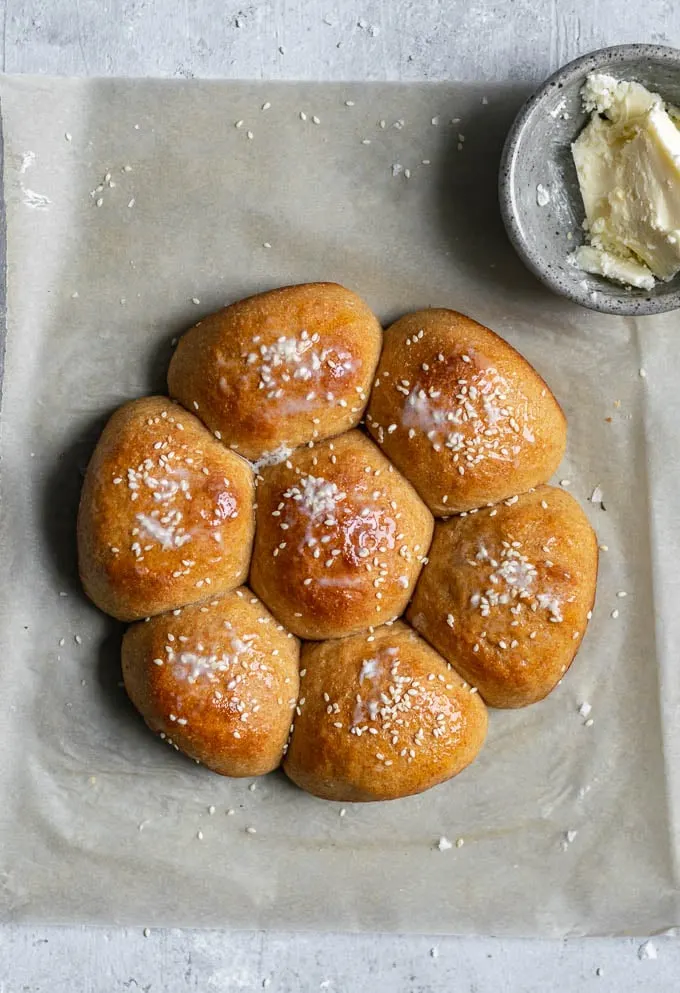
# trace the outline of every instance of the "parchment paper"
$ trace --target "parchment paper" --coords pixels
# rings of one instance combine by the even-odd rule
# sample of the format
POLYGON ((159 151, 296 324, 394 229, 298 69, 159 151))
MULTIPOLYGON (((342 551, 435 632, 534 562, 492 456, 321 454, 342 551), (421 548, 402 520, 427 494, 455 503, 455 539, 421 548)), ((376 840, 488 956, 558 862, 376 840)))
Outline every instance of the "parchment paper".
POLYGON ((551 296, 524 270, 503 236, 495 199, 496 166, 504 133, 525 92, 501 87, 82 81, 6 78, 0 83, 7 229, 7 333, 2 420, 2 479, 0 645, 0 905, 3 918, 25 921, 334 928, 534 935, 646 933, 680 924, 677 864, 680 816, 680 645, 677 498, 680 397, 676 382, 677 316, 623 320, 589 313, 551 296), (148 733, 121 691, 118 655, 121 629, 84 601, 76 578, 74 521, 82 473, 105 418, 123 400, 163 388, 172 339, 201 315, 252 292, 288 282, 335 279, 360 292, 386 323, 407 310, 430 305, 460 308, 503 334, 538 367, 565 406, 570 426, 568 454, 559 476, 583 502, 599 484, 606 508, 585 504, 604 546, 596 612, 582 651, 563 683, 546 702, 520 712, 493 712, 488 743, 478 761, 457 779, 421 796, 389 804, 341 807, 310 798, 275 773, 255 785, 222 779, 179 756, 148 733), (590 727, 577 710, 585 700, 592 704, 590 727), (440 835, 465 845, 439 852, 440 835))

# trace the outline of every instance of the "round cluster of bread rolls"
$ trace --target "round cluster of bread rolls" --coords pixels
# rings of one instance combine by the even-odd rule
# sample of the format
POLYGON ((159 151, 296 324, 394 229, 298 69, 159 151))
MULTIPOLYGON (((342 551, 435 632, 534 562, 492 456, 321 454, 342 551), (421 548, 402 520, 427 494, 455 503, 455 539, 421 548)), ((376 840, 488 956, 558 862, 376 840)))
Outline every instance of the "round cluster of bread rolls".
POLYGON ((456 775, 479 754, 487 731, 487 707, 521 707, 543 699, 559 682, 580 647, 593 606, 597 571, 597 540, 581 508, 569 494, 546 485, 561 460, 566 444, 566 420, 550 389, 524 358, 493 332, 455 311, 433 309, 407 315, 385 331, 362 299, 337 284, 323 283, 280 288, 239 302, 201 321, 181 338, 169 367, 169 395, 132 400, 113 415, 100 438, 85 477, 78 522, 79 563, 84 590, 99 608, 131 625, 123 638, 122 661, 126 690, 150 728, 179 750, 224 776, 254 776, 282 767, 291 780, 315 796, 342 801, 385 800, 418 793, 456 775))

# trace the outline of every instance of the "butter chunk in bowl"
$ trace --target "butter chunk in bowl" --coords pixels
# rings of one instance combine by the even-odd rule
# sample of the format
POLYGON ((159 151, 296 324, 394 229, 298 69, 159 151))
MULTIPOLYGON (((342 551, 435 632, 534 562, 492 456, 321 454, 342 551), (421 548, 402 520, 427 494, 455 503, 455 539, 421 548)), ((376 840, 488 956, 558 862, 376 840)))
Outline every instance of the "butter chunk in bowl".
POLYGON ((669 311, 680 307, 680 137, 676 107, 680 106, 680 51, 655 45, 624 45, 593 52, 559 69, 524 105, 510 129, 503 152, 499 178, 500 207, 510 239, 526 266, 554 292, 595 311, 622 315, 640 315, 669 311))

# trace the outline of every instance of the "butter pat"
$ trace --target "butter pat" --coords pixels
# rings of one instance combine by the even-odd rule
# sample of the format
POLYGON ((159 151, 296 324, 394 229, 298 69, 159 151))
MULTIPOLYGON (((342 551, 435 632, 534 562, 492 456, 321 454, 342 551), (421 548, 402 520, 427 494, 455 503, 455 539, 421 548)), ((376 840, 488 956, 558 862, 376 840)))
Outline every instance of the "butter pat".
MULTIPOLYGON (((630 286, 651 290, 656 279, 669 280, 680 270, 680 133, 661 97, 635 82, 619 81, 605 74, 591 74, 581 92, 585 109, 592 113, 591 120, 571 147, 586 215, 587 244, 573 253, 572 260, 582 269, 630 286)), ((678 115, 673 107, 670 114, 678 115)))

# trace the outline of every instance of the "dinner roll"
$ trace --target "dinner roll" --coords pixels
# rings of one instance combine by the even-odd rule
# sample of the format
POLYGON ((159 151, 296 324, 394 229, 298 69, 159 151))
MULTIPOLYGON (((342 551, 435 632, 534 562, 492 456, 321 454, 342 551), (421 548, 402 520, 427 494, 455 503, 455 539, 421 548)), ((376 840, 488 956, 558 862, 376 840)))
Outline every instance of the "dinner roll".
POLYGON ((398 617, 406 607, 431 541, 434 520, 409 483, 393 467, 376 446, 357 429, 311 448, 300 448, 283 463, 264 469, 257 488, 257 526, 250 583, 276 617, 298 636, 313 640, 344 636, 398 617))
POLYGON ((366 418, 368 429, 386 454, 407 477, 437 517, 494 503, 547 481, 560 463, 566 444, 566 422, 561 409, 544 381, 526 360, 503 339, 471 319, 451 310, 435 309, 408 314, 388 329, 366 418))
POLYGON ((388 800, 419 793, 456 775, 476 757, 483 743, 487 726, 487 710, 477 694, 450 668, 438 654, 402 622, 378 628, 369 637, 365 633, 340 640, 302 646, 300 699, 283 771, 300 787, 321 798, 340 801, 367 801, 388 800))
POLYGON ((192 411, 229 446, 253 461, 276 458, 276 453, 310 441, 334 436, 357 425, 364 411, 382 344, 382 330, 375 316, 358 296, 335 283, 317 283, 286 287, 250 297, 202 320, 181 338, 170 365, 168 380, 170 394, 192 411))
POLYGON ((126 404, 110 417, 88 467, 82 492, 78 521, 79 570, 85 591, 99 608, 121 620, 135 620, 210 597, 238 586, 247 576, 254 526, 254 480, 250 464, 218 443, 195 417, 164 397, 149 397, 126 404))
POLYGON ((279 766, 290 730, 291 716, 297 702, 299 685, 299 642, 275 620, 248 588, 240 588, 199 605, 193 605, 131 626, 123 638, 122 661, 124 684, 131 700, 151 729, 159 733, 178 749, 221 775, 238 777, 262 775, 279 766))
POLYGON ((597 539, 581 507, 569 493, 544 485, 521 496, 512 498, 497 506, 437 523, 430 555, 407 615, 410 622, 481 694, 489 705, 496 707, 521 707, 545 698, 563 676, 581 644, 594 602, 598 560, 597 539))

